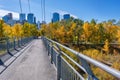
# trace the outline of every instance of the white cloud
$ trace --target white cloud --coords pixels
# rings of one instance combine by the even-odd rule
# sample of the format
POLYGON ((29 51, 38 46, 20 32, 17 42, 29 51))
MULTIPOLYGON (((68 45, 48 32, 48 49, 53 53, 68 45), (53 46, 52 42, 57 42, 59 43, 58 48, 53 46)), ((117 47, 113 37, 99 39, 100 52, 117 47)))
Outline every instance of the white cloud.
POLYGON ((65 14, 70 14, 72 17, 77 18, 79 18, 77 16, 70 13, 62 10, 58 10, 57 12, 61 15, 63 16, 65 14))
POLYGON ((9 13, 12 13, 13 15, 14 20, 15 19, 19 19, 19 13, 11 11, 0 9, 0 18, 4 16, 9 13))

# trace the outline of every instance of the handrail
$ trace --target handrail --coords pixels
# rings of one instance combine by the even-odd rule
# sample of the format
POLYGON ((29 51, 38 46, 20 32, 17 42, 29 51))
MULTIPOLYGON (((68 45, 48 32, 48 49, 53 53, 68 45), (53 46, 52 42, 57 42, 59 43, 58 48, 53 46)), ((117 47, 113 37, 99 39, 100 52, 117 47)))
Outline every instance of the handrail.
MULTIPOLYGON (((0 39, 0 52, 2 52, 2 54, 6 53, 10 53, 10 50, 17 50, 18 52, 17 48, 22 48, 24 45, 33 40, 33 37, 27 37, 19 39, 14 38, 2 37, 0 39), (4 52, 1 51, 6 51, 4 52)), ((1 55, 0 54, 0 56, 1 56, 1 55)))
POLYGON ((80 58, 81 58, 94 65, 97 67, 98 67, 112 75, 117 78, 120 79, 120 71, 119 71, 104 64, 98 61, 91 58, 80 53, 65 46, 57 42, 47 38, 44 38, 50 42, 55 44, 66 49, 67 50, 71 52, 80 58))

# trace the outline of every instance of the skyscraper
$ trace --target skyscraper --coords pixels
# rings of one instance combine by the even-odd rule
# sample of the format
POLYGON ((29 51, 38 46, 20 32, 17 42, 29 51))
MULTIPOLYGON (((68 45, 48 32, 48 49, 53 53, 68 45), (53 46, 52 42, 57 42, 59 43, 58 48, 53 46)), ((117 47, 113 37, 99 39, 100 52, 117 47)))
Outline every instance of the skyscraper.
POLYGON ((16 23, 16 20, 13 20, 13 18, 12 13, 8 13, 8 14, 2 17, 2 18, 4 21, 6 23, 12 26, 13 25, 16 23))
POLYGON ((70 14, 64 14, 63 17, 64 20, 66 20, 70 19, 70 14))
POLYGON ((29 13, 27 16, 27 21, 32 24, 34 24, 34 14, 33 13, 29 13))
POLYGON ((5 23, 8 22, 9 18, 8 15, 6 15, 2 17, 2 21, 3 19, 5 23))
POLYGON ((13 18, 13 17, 12 13, 8 13, 8 16, 11 21, 13 18))
POLYGON ((60 16, 59 13, 56 12, 54 13, 53 14, 52 22, 56 22, 60 20, 60 16))
POLYGON ((38 21, 37 24, 37 28, 40 29, 40 21, 38 21))
POLYGON ((34 24, 36 24, 36 17, 34 17, 34 24))
POLYGON ((2 17, 2 19, 6 22, 10 21, 8 20, 13 20, 12 13, 8 13, 8 14, 2 17))
POLYGON ((26 17, 24 13, 20 13, 19 15, 19 19, 21 23, 25 23, 24 22, 26 19, 26 17))

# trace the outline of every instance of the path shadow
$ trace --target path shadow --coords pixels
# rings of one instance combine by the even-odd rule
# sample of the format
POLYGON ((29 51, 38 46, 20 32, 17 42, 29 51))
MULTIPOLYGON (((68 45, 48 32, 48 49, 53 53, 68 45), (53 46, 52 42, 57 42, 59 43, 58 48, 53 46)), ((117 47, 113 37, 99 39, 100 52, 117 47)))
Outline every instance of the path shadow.
POLYGON ((0 65, 4 65, 4 63, 0 58, 0 65))
POLYGON ((15 48, 14 50, 18 52, 19 52, 19 50, 15 48))
POLYGON ((8 66, 4 65, 4 63, 0 58, 0 65, 5 66, 3 67, 7 67, 8 66))
POLYGON ((15 56, 10 52, 7 53, 11 56, 15 56))

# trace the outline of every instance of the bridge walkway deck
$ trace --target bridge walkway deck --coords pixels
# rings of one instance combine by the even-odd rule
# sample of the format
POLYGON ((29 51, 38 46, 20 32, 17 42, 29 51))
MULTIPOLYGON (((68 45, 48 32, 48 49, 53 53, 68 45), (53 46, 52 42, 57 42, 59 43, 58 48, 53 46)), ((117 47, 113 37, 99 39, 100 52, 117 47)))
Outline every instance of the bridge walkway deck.
POLYGON ((25 50, 10 66, 0 75, 0 80, 57 80, 57 76, 56 71, 52 64, 51 65, 50 60, 47 54, 47 52, 45 48, 41 39, 38 39, 34 40, 29 48, 30 49, 25 50))

